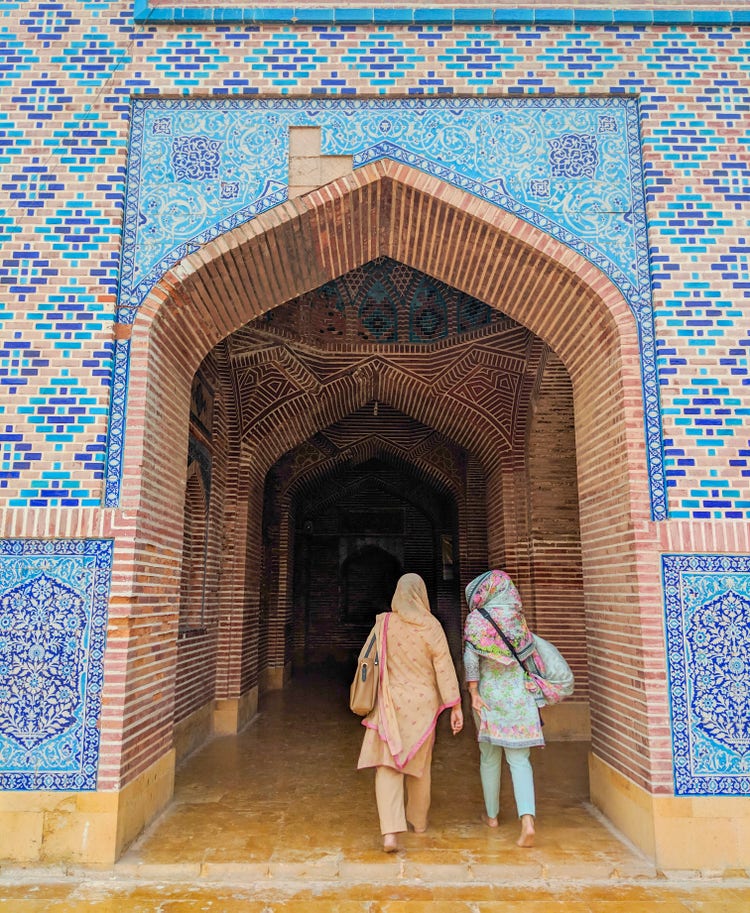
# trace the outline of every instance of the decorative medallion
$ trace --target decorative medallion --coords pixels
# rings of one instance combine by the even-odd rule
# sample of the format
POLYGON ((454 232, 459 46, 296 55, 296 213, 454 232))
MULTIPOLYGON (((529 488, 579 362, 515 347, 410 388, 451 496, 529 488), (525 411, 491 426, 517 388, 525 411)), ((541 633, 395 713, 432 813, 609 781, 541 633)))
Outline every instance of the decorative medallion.
MULTIPOLYGON (((208 136, 177 136, 172 140, 171 157, 171 164, 175 181, 199 181, 214 178, 218 175, 220 166, 219 150, 222 145, 221 141, 211 140, 208 136)), ((224 195, 226 183, 222 181, 222 195, 224 195)))
POLYGON ((599 158, 596 137, 583 134, 565 133, 548 141, 549 149, 549 162, 552 176, 556 178, 583 179, 592 179, 596 177, 599 158))

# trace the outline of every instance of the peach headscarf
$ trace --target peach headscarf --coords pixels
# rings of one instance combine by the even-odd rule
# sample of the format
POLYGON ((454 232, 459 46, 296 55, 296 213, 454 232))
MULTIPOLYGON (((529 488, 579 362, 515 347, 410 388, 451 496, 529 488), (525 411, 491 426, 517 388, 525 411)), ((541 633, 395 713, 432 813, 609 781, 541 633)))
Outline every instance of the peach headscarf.
POLYGON ((396 613, 407 623, 416 624, 424 623, 425 615, 430 615, 431 611, 425 582, 419 575, 412 573, 407 573, 398 580, 391 604, 392 611, 396 613))

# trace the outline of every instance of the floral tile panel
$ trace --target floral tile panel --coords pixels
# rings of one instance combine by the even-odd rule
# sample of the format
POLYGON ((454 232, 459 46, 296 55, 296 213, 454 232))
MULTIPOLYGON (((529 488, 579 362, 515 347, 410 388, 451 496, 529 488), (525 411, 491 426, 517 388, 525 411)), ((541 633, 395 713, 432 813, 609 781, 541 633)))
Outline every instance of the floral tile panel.
POLYGON ((750 795, 750 556, 714 555, 663 555, 662 560, 671 705, 675 795, 750 795))
POLYGON ((109 540, 36 540, 0 539, 0 788, 8 790, 96 790, 99 749, 99 724, 113 542, 109 540))

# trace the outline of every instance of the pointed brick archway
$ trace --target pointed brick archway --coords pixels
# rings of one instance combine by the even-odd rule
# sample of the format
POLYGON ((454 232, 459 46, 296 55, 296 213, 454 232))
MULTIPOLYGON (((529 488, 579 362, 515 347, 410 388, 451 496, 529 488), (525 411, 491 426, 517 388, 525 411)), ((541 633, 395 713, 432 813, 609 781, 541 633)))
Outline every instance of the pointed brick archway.
MULTIPOLYGON (((123 473, 122 513, 128 528, 120 546, 140 571, 115 593, 109 652, 126 657, 126 674, 108 686, 121 700, 111 702, 103 714, 103 747, 120 762, 110 775, 111 785, 121 787, 145 774, 172 749, 178 615, 191 385, 204 356, 249 321, 376 258, 389 257, 494 306, 541 338, 562 361, 571 380, 575 421, 586 626, 590 655, 592 755, 609 770, 651 792, 670 778, 669 760, 664 754, 665 692, 652 673, 656 656, 642 646, 660 622, 657 600, 644 604, 638 589, 638 527, 650 519, 637 327, 620 291, 590 262, 527 223, 438 180, 387 160, 368 166, 272 210, 212 242, 174 267, 146 299, 131 330, 131 367, 123 473), (164 649, 153 653, 155 628, 164 649)), ((270 434, 252 447, 245 446, 236 407, 227 401, 214 421, 232 469, 212 484, 223 486, 222 538, 214 554, 213 597, 221 608, 212 726, 219 731, 236 731, 257 707, 258 669, 248 659, 258 652, 258 598, 251 585, 254 555, 261 555, 263 479, 280 455, 367 402, 366 384, 349 375, 284 407, 285 438, 270 434)), ((488 439, 436 397, 416 397, 394 382, 390 404, 479 453, 488 439)), ((501 518, 493 514, 492 504, 513 504, 513 476, 486 457, 487 557, 491 564, 505 559, 501 518)), ((196 733, 180 736, 188 746, 196 733)))

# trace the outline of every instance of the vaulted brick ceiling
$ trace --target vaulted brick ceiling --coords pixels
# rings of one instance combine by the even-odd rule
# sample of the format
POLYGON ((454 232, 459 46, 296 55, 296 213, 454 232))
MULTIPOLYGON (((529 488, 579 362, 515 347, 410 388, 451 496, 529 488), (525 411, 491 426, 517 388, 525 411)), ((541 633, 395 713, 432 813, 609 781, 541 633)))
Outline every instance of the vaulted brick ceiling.
MULTIPOLYGON (((313 413, 321 401, 353 395, 354 408, 338 418, 329 440, 340 451, 379 436, 385 441, 388 414, 402 415, 401 428, 434 429, 487 464, 504 457, 522 446, 529 400, 543 362, 544 346, 534 334, 482 302, 389 258, 377 258, 325 285, 285 303, 232 334, 226 341, 240 408, 242 434, 247 442, 279 438, 279 453, 284 451, 282 438, 291 416, 313 413)), ((317 431, 332 424, 322 419, 317 431)), ((410 447, 422 438, 414 432, 410 447)))

